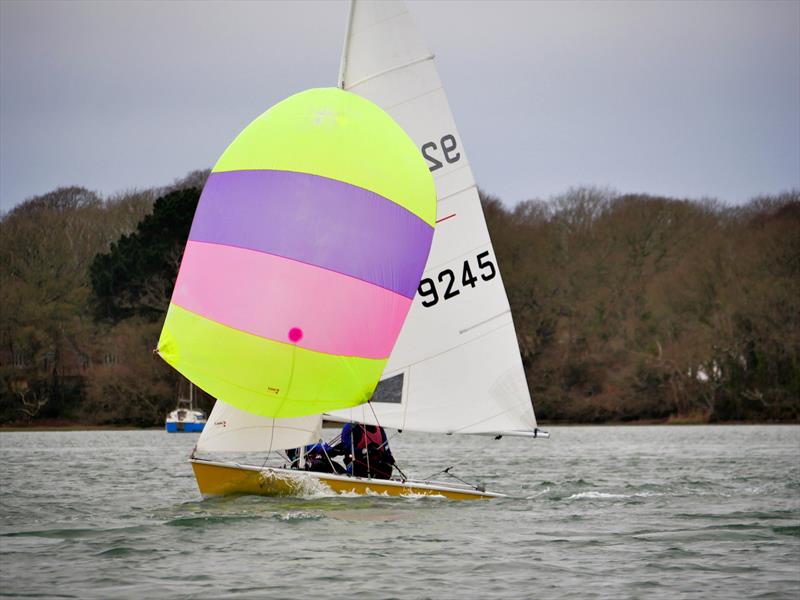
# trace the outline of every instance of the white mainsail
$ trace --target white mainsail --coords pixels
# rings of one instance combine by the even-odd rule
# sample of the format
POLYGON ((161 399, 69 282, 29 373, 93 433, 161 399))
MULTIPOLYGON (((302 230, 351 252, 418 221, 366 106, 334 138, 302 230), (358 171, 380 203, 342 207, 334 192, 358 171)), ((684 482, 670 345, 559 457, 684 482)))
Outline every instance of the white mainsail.
POLYGON ((268 452, 306 446, 321 439, 321 415, 292 418, 275 418, 259 416, 238 409, 222 401, 217 400, 197 443, 196 451, 202 453, 231 452, 268 452))
POLYGON ((434 62, 434 58, 419 34, 403 1, 394 0, 377 2, 352 0, 338 85, 374 102, 390 114, 415 141, 429 164, 437 188, 437 224, 431 251, 421 285, 371 404, 334 412, 330 418, 380 424, 385 427, 431 432, 536 435, 536 422, 518 347, 512 316, 484 218, 475 182, 434 62))

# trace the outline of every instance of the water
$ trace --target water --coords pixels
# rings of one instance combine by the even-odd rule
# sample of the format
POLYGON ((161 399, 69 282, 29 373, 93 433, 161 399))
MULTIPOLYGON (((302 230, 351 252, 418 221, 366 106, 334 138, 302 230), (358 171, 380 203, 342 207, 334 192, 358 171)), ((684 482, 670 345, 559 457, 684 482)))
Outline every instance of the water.
POLYGON ((167 434, 160 431, 0 432, 0 597, 121 598, 669 598, 800 598, 800 427, 733 426, 695 427, 556 427, 550 441, 404 434, 392 440, 392 449, 406 471, 422 477, 456 462, 455 473, 515 497, 485 502, 457 502, 428 498, 417 499, 320 497, 275 499, 255 497, 200 499, 186 458, 197 434, 167 434))

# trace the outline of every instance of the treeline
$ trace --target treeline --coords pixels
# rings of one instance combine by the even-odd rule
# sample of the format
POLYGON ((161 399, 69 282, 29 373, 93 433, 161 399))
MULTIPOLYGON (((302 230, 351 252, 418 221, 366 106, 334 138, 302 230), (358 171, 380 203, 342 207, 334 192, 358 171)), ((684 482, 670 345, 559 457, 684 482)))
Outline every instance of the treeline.
POLYGON ((800 192, 756 198, 743 207, 727 207, 715 201, 692 201, 642 195, 619 195, 603 189, 574 189, 548 202, 527 201, 508 211, 497 198, 483 196, 484 209, 512 308, 529 385, 538 414, 544 419, 589 422, 647 419, 699 422, 751 420, 796 422, 800 416, 800 192))
MULTIPOLYGON (((643 419, 703 422, 740 420, 789 421, 800 420, 800 193, 758 198, 742 207, 580 188, 548 201, 528 201, 509 211, 496 197, 482 195, 484 209, 513 313, 528 381, 540 421, 605 422, 643 419)), ((63 188, 21 204, 0 219, 0 423, 63 420, 91 424, 159 425, 175 403, 179 376, 152 355, 206 172, 198 171, 164 189, 129 192, 105 199, 82 188, 63 188)), ((211 398, 200 397, 205 409, 210 409, 211 398)))
MULTIPOLYGON (((81 187, 62 188, 24 202, 0 218, 0 423, 61 422, 147 426, 163 423, 166 411, 174 407, 181 382, 177 375, 152 355, 191 221, 207 171, 197 171, 165 188, 129 191, 106 199, 81 187), (122 283, 130 291, 116 293, 122 283), (151 278, 143 274, 148 270, 156 274, 151 278)), ((201 403, 209 410, 213 401, 201 396, 201 403)))

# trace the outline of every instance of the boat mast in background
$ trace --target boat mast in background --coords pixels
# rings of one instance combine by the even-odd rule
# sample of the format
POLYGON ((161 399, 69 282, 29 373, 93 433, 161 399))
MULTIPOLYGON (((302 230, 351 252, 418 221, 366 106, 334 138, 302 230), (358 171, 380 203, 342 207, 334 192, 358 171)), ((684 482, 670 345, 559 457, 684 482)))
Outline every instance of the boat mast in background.
POLYGON ((203 411, 195 407, 196 395, 196 389, 193 383, 187 379, 181 378, 178 387, 178 394, 177 407, 166 416, 165 423, 165 428, 168 433, 186 432, 202 432, 206 424, 206 416, 203 411), (187 397, 182 394, 183 383, 188 385, 189 392, 187 397))

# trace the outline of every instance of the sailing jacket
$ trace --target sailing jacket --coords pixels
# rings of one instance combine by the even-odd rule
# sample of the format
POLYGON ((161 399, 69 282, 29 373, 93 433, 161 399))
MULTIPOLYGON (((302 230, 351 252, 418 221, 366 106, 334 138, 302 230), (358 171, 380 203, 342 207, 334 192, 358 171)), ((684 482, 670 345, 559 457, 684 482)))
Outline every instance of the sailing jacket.
POLYGON ((395 461, 388 446, 388 441, 385 432, 382 427, 347 423, 342 428, 340 445, 346 454, 355 455, 361 454, 352 450, 366 450, 369 455, 369 461, 381 462, 393 465, 395 461))

